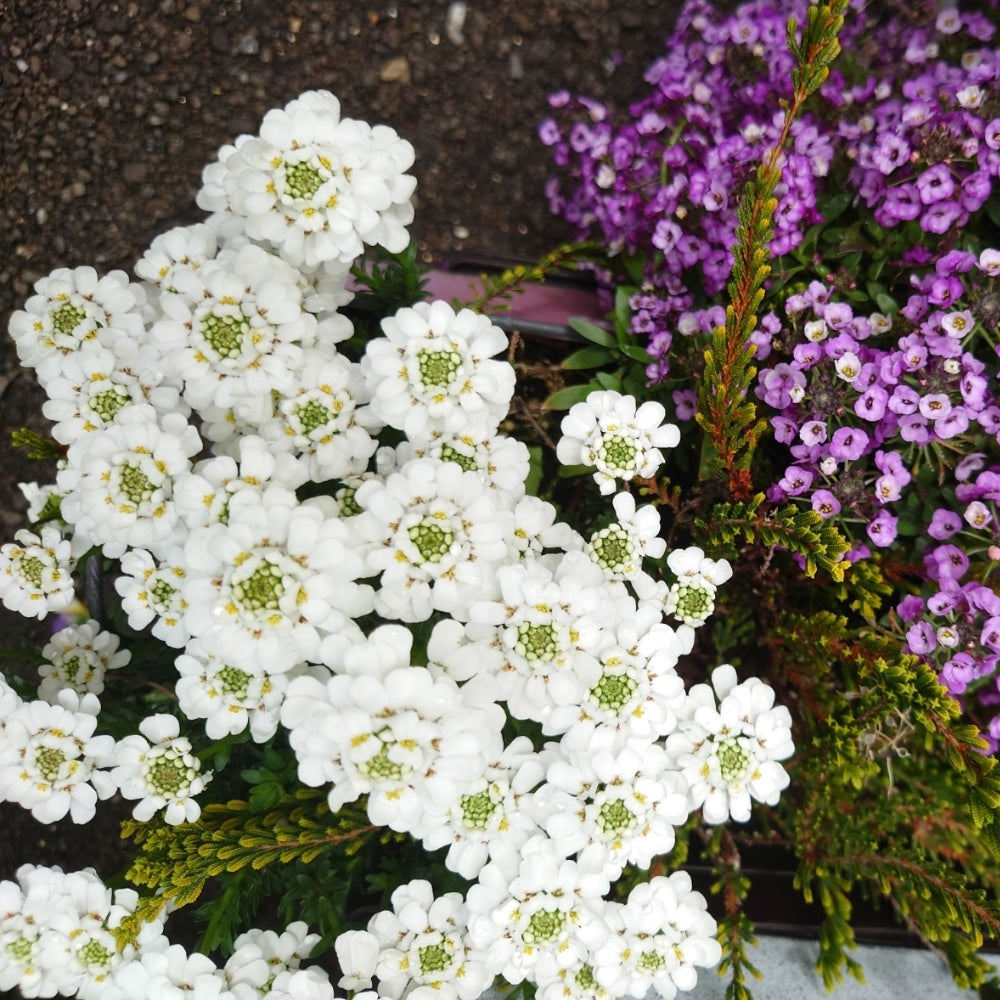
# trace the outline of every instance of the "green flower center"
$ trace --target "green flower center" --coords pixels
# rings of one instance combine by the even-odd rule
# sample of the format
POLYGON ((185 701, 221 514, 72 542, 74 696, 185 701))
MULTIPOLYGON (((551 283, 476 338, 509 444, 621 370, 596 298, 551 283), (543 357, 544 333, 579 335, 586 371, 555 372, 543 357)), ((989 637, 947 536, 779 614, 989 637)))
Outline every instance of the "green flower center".
POLYGON ((383 741, 382 745, 377 753, 366 761, 358 765, 358 771, 374 782, 387 781, 400 781, 409 770, 402 765, 397 763, 389 758, 390 744, 383 741))
POLYGON ((356 489, 352 487, 346 487, 336 493, 336 499, 339 505, 341 517, 350 517, 362 513, 362 509, 356 500, 356 489))
POLYGON ((79 656, 69 656, 64 659, 61 664, 61 671, 66 680, 71 684, 75 684, 80 674, 82 666, 81 661, 79 656))
POLYGON ((6 944, 5 951, 12 961, 23 966, 28 964, 32 958, 33 947, 34 941, 25 937, 21 937, 6 944))
POLYGON ((618 714, 621 710, 632 698, 637 688, 637 682, 630 676, 626 674, 611 674, 605 673, 600 679, 589 691, 589 697, 600 706, 603 710, 612 714, 618 714))
POLYGON ((706 588, 697 584, 682 583, 678 585, 675 616, 682 619, 706 619, 711 615, 714 609, 714 594, 706 588))
POLYGON ((294 164, 285 163, 284 184, 286 193, 295 199, 311 199, 325 182, 318 169, 307 162, 302 161, 294 164))
POLYGON ((54 329, 59 333, 68 336, 72 335, 77 326, 87 319, 87 312, 82 306, 70 302, 66 302, 51 312, 51 318, 54 329))
POLYGON ((733 783, 743 779, 752 760, 751 756, 739 743, 736 739, 727 739, 718 747, 717 756, 719 762, 721 777, 728 783, 733 783))
POLYGON ((170 798, 179 796, 186 792, 197 773, 193 759, 178 749, 170 747, 154 757, 147 757, 143 770, 144 783, 151 792, 164 798, 170 798))
POLYGON ((559 910, 539 910, 532 915, 522 936, 525 944, 536 945, 551 944, 558 940, 565 928, 566 922, 566 914, 559 910))
POLYGON ((596 821, 599 827, 607 834, 617 838, 627 831, 635 827, 637 823, 637 818, 633 812, 627 808, 622 800, 618 799, 608 801, 602 804, 596 821))
POLYGON ((624 474, 631 475, 635 472, 638 449, 633 439, 618 434, 610 434, 603 438, 600 446, 597 451, 597 464, 608 472, 616 471, 624 474))
POLYGON ((626 572, 635 561, 636 553, 634 544, 628 533, 620 525, 613 525, 595 533, 588 546, 591 556, 596 563, 604 569, 616 573, 626 572))
POLYGON ((97 940, 92 939, 78 950, 77 954, 83 964, 88 967, 108 968, 115 953, 108 949, 97 940))
POLYGON ((408 535, 418 552, 422 562, 438 563, 449 553, 451 546, 454 541, 454 533, 429 519, 425 519, 419 523, 409 528, 408 535))
POLYGON ((485 830, 489 824, 492 816, 500 805, 492 796, 487 788, 482 791, 471 795, 463 795, 460 800, 460 805, 464 825, 470 829, 485 830))
POLYGON ((664 970, 666 966, 666 960, 664 956, 658 952, 654 951, 650 951, 642 953, 637 964, 638 971, 646 973, 653 973, 664 970))
MULTIPOLYGON (((311 398, 295 406, 295 416, 301 428, 301 433, 308 436, 318 429, 327 427, 335 420, 336 412, 317 398, 311 398)), ((329 428, 335 432, 337 428, 329 428)))
POLYGON ((282 570, 275 564, 266 559, 262 559, 244 580, 232 582, 232 592, 234 600, 245 610, 255 612, 273 611, 278 609, 280 599, 285 593, 282 570))
POLYGON ((21 578, 29 585, 38 590, 42 590, 42 576, 45 566, 44 562, 36 556, 32 555, 26 555, 20 559, 17 565, 21 578))
POLYGON ((444 944, 439 943, 418 948, 418 957, 421 975, 445 972, 451 965, 451 956, 444 944))
POLYGON ((465 471, 476 471, 478 467, 476 460, 475 454, 469 455, 452 445, 446 443, 441 447, 440 457, 442 461, 450 461, 456 463, 465 471))
POLYGON ((201 320, 201 334, 205 342, 220 359, 235 359, 241 356, 246 338, 250 331, 250 326, 243 314, 235 316, 227 312, 222 314, 210 313, 201 320))
POLYGON ((518 626, 515 649, 521 656, 530 661, 548 662, 554 659, 561 651, 558 630, 550 621, 546 623, 523 623, 518 626))
POLYGON ((462 362, 461 356, 457 351, 449 350, 434 350, 427 348, 417 351, 417 359, 421 382, 426 386, 439 386, 446 387, 452 384, 462 362))
POLYGON ((589 965, 583 965, 577 972, 574 978, 576 985, 582 990, 586 991, 599 989, 599 985, 593 973, 593 968, 589 965))
POLYGON ((119 468, 119 488, 129 502, 136 506, 150 500, 156 488, 144 471, 141 464, 136 461, 126 461, 119 468))
POLYGON ((162 579, 157 579, 149 590, 152 605, 158 609, 170 607, 178 589, 162 579))
POLYGON ((216 673, 215 678, 224 695, 230 698, 245 699, 248 693, 249 685, 252 679, 251 674, 229 665, 225 665, 216 673))
POLYGON ((65 753, 59 747, 41 746, 36 749, 34 759, 36 768, 46 782, 53 783, 58 779, 62 768, 67 759, 65 753))
POLYGON ((118 412, 129 402, 128 394, 124 388, 114 387, 95 394, 89 398, 89 405, 92 411, 98 415, 104 423, 110 423, 118 412))

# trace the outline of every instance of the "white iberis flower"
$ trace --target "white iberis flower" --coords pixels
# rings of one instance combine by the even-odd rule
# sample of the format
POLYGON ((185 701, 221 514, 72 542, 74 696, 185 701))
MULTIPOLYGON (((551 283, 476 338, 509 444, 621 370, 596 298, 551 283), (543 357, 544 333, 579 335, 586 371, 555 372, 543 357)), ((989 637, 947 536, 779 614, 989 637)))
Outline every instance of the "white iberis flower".
POLYGON ((203 446, 196 429, 179 413, 160 415, 146 403, 123 408, 111 425, 71 444, 67 452, 66 465, 57 473, 57 483, 64 493, 60 508, 63 518, 73 526, 75 545, 84 548, 92 544, 100 545, 108 558, 118 558, 130 547, 143 547, 155 553, 179 537, 179 516, 172 500, 174 477, 190 469, 190 460, 203 446))
POLYGON ((494 979, 466 940, 468 910, 460 894, 452 891, 436 898, 429 881, 417 879, 396 887, 391 896, 392 910, 384 910, 372 916, 365 931, 348 931, 338 937, 335 944, 342 968, 350 971, 338 984, 347 990, 370 985, 373 977, 378 980, 378 996, 393 1000, 401 1000, 404 996, 413 1000, 477 1000, 494 979))
POLYGON ((573 405, 561 423, 562 436, 557 445, 557 458, 565 465, 595 467, 594 479, 603 495, 613 493, 620 482, 653 477, 664 459, 661 448, 674 448, 679 442, 679 430, 675 424, 664 424, 665 408, 657 401, 648 401, 637 407, 635 397, 623 395, 613 390, 598 390, 590 393, 585 401, 573 405))
POLYGON ((384 426, 365 404, 368 393, 358 364, 352 362, 332 348, 316 346, 303 352, 301 369, 293 387, 276 395, 274 416, 261 425, 260 434, 276 452, 288 452, 302 463, 310 478, 315 482, 360 475, 365 471, 379 444, 373 436, 384 426))
POLYGON ((611 904, 607 912, 613 935, 594 955, 594 978, 614 997, 644 997, 651 993, 665 1000, 672 1000, 678 992, 693 990, 697 980, 696 967, 711 968, 717 966, 722 956, 721 947, 716 938, 717 923, 708 911, 705 896, 693 890, 690 874, 679 870, 667 877, 656 876, 635 886, 624 904, 611 904))
POLYGON ((509 558, 507 540, 512 529, 512 514, 498 506, 496 495, 475 472, 465 472, 457 463, 416 458, 383 480, 376 478, 363 482, 354 495, 354 501, 363 511, 351 521, 352 530, 370 545, 366 558, 371 572, 381 574, 374 607, 382 617, 412 622, 426 620, 436 609, 464 619, 472 601, 496 591, 496 569, 509 558))
POLYGON ((164 549, 160 558, 156 559, 146 549, 134 549, 126 552, 120 559, 121 573, 113 582, 130 628, 140 631, 152 623, 151 633, 170 647, 182 648, 190 637, 184 615, 187 605, 182 595, 181 585, 186 575, 183 550, 178 544, 164 549))
POLYGON ((560 969, 585 961, 609 939, 610 931, 605 915, 609 879, 603 870, 584 860, 576 861, 562 857, 547 836, 534 836, 519 848, 497 848, 493 859, 487 864, 467 894, 469 943, 485 954, 489 970, 514 985, 526 980, 542 983, 557 978, 560 969))
POLYGON ((654 505, 647 505, 637 510, 634 497, 630 493, 620 492, 615 495, 612 502, 618 522, 593 533, 585 549, 595 563, 603 569, 610 579, 631 579, 640 571, 643 557, 658 558, 665 552, 666 541, 658 536, 660 528, 660 514, 654 505))
POLYGON ((256 1000, 269 992, 276 977, 285 972, 298 970, 303 959, 307 958, 320 939, 319 933, 309 933, 305 921, 293 921, 279 934, 272 930, 252 929, 240 934, 234 942, 234 949, 222 971, 225 983, 235 1000, 256 1000))
POLYGON ((207 211, 232 213, 241 220, 249 236, 279 248, 286 259, 312 266, 327 260, 350 262, 362 254, 364 245, 380 245, 394 253, 404 250, 409 240, 405 228, 412 220, 415 179, 404 172, 414 163, 414 149, 391 128, 340 117, 340 102, 328 91, 308 91, 282 109, 273 109, 264 116, 259 136, 240 135, 234 144, 220 148, 218 162, 205 168, 196 203, 207 211))
POLYGON ((220 237, 216 227, 206 222, 192 225, 175 227, 155 237, 150 246, 136 263, 134 269, 136 274, 153 286, 153 295, 178 294, 178 288, 191 287, 192 278, 203 265, 217 256, 220 237))
POLYGON ((195 821, 202 812, 194 797, 204 790, 212 776, 212 772, 200 773, 200 761, 195 757, 189 739, 180 735, 180 726, 176 717, 165 713, 145 718, 139 725, 139 734, 128 736, 117 743, 114 753, 117 764, 110 775, 125 799, 139 799, 133 810, 133 817, 145 823, 162 808, 166 823, 173 825, 195 821))
POLYGON ((297 673, 298 667, 286 672, 269 671, 262 666, 254 648, 255 640, 245 632, 209 631, 199 638, 192 639, 175 662, 179 677, 175 689, 179 708, 189 720, 204 719, 207 735, 214 741, 249 729, 254 742, 263 743, 270 739, 277 729, 281 705, 290 679, 297 673))
POLYGON ((426 668, 409 665, 412 634, 401 625, 382 625, 370 637, 344 643, 334 637, 324 648, 325 659, 337 673, 326 682, 313 675, 291 680, 281 711, 281 723, 290 730, 289 741, 297 756, 300 781, 315 788, 329 783, 328 801, 332 811, 367 794, 367 809, 371 822, 420 837, 427 826, 428 803, 456 800, 463 789, 485 771, 487 761, 499 740, 505 714, 496 706, 467 704, 458 685, 444 677, 435 678, 426 668))
POLYGON ((664 611, 692 627, 702 626, 714 610, 717 587, 726 582, 732 577, 732 568, 726 559, 714 560, 707 558, 701 548, 696 546, 672 551, 667 558, 668 566, 678 579, 669 589, 664 601, 664 611))
POLYGON ((508 348, 506 334, 487 317, 464 308, 456 314, 449 304, 440 300, 401 309, 381 322, 383 337, 369 341, 361 363, 372 394, 371 409, 388 425, 404 431, 415 447, 429 442, 434 434, 491 436, 507 414, 515 383, 513 366, 494 357, 508 348))
POLYGON ((314 343, 317 332, 317 318, 303 309, 299 274, 287 262, 255 245, 247 245, 238 250, 225 250, 188 275, 185 284, 159 302, 164 315, 150 329, 150 340, 161 351, 161 364, 166 374, 183 379, 185 400, 199 412, 213 405, 233 414, 239 424, 253 426, 273 415, 272 392, 293 392, 303 347, 314 343))
POLYGON ((478 653, 480 682, 495 687, 495 697, 506 701, 512 716, 545 722, 557 706, 581 705, 589 689, 601 679, 600 652, 609 632, 613 633, 618 622, 634 611, 634 605, 618 588, 623 585, 607 581, 600 569, 583 552, 570 552, 559 556, 530 559, 503 567, 495 573, 501 592, 498 600, 477 600, 470 609, 467 637, 478 653))
POLYGON ((58 371, 45 386, 47 398, 42 405, 43 415, 53 422, 52 435, 56 441, 67 445, 93 432, 108 427, 123 408, 138 403, 149 403, 158 413, 189 412, 180 399, 179 383, 172 383, 161 372, 159 351, 150 344, 137 343, 125 337, 118 337, 113 350, 95 341, 85 341, 77 351, 67 354, 62 360, 58 371))
POLYGON ((39 822, 50 823, 69 815, 74 823, 87 823, 94 817, 97 799, 109 798, 115 791, 115 783, 104 769, 113 762, 115 746, 112 736, 94 735, 100 706, 95 695, 78 696, 75 691, 63 690, 56 705, 41 700, 19 703, 6 719, 0 743, 0 800, 15 802, 28 809, 39 822))
POLYGON ((84 343, 94 341, 112 349, 121 338, 141 344, 145 339, 144 314, 146 299, 142 286, 131 282, 124 271, 114 271, 102 277, 90 266, 73 269, 61 268, 35 283, 35 295, 28 299, 24 309, 12 313, 9 329, 16 344, 19 359, 24 366, 35 368, 39 383, 44 387, 59 372, 64 356, 79 349, 84 343))
POLYGON ((0 597, 5 607, 24 616, 42 619, 50 612, 66 610, 75 599, 72 575, 75 564, 71 550, 71 542, 53 525, 43 524, 37 533, 24 528, 15 532, 15 541, 0 546, 0 597))
POLYGON ((106 671, 118 669, 130 663, 131 653, 127 650, 119 650, 119 636, 107 631, 102 631, 98 622, 90 620, 82 624, 65 627, 54 633, 42 651, 44 662, 38 668, 41 681, 38 691, 38 697, 56 704, 61 690, 70 689, 81 695, 88 694, 99 695, 104 691, 106 671))
POLYGON ((185 578, 180 589, 186 605, 185 624, 192 636, 204 637, 210 631, 233 637, 229 663, 249 673, 286 671, 302 661, 318 662, 322 637, 343 628, 347 621, 371 611, 372 588, 353 582, 366 574, 362 557, 354 551, 350 528, 335 514, 333 502, 321 497, 300 503, 293 491, 272 485, 264 490, 242 489, 229 495, 226 521, 191 530, 185 545, 185 578), (250 644, 239 640, 240 634, 253 638, 250 644))
POLYGON ((789 776, 779 762, 791 756, 794 751, 791 735, 791 715, 785 706, 774 706, 775 691, 754 676, 738 684, 735 668, 725 663, 712 672, 711 684, 696 684, 689 690, 687 706, 676 731, 666 738, 666 750, 689 782, 694 808, 701 808, 706 822, 717 825, 731 818, 742 823, 750 819, 751 799, 775 806, 781 791, 789 785, 789 776))
POLYGON ((566 747, 548 767, 545 783, 535 792, 535 800, 546 830, 561 855, 594 856, 610 877, 619 877, 626 863, 647 869, 655 855, 668 853, 675 844, 675 829, 685 822, 689 813, 687 785, 660 744, 635 738, 625 740, 606 727, 589 745, 576 750, 566 747))

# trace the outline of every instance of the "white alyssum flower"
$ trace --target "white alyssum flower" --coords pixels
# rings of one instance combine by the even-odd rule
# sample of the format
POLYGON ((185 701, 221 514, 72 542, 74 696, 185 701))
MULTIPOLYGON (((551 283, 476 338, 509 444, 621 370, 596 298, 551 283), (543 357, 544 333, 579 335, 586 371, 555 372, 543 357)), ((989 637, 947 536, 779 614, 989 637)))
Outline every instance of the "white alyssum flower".
POLYGON ((65 690, 58 697, 58 704, 40 701, 21 702, 6 719, 0 744, 0 799, 17 803, 30 811, 39 822, 52 823, 69 815, 74 823, 87 823, 94 817, 97 798, 106 799, 115 792, 115 783, 105 769, 113 762, 115 743, 111 736, 95 735, 100 705, 94 695, 78 696, 75 691, 65 690))
POLYGON ((222 969, 222 975, 235 1000, 256 1000, 270 991, 278 975, 285 972, 298 970, 303 959, 307 958, 320 939, 318 933, 309 933, 307 924, 302 921, 293 921, 280 934, 272 930, 251 929, 238 936, 234 942, 234 950, 222 969))
POLYGON ((153 286, 157 295, 179 294, 179 288, 191 287, 193 277, 206 262, 215 258, 219 249, 219 233, 215 227, 205 222, 192 225, 175 227, 155 237, 149 247, 135 265, 135 273, 153 286))
POLYGON ((70 541, 64 538, 58 528, 44 523, 36 533, 28 529, 20 529, 14 534, 15 541, 0 546, 0 598, 6 608, 27 617, 43 618, 51 612, 65 610, 74 600, 74 584, 72 575, 75 565, 70 541))
POLYGON ((566 859, 558 853, 549 837, 533 837, 519 848, 497 849, 494 859, 486 865, 467 894, 469 943, 485 953, 489 969, 514 985, 526 980, 542 983, 558 977, 559 970, 585 960, 607 941, 611 931, 605 919, 606 904, 603 898, 610 884, 604 871, 586 862, 566 859))
POLYGON ((413 219, 414 178, 404 173, 413 163, 414 148, 389 128, 340 117, 340 102, 328 91, 308 91, 281 109, 273 109, 264 116, 259 136, 239 136, 234 145, 221 147, 218 162, 207 167, 196 203, 205 210, 230 212, 241 220, 249 237, 277 246, 285 258, 311 266, 330 259, 350 263, 362 253, 364 245, 380 245, 392 252, 402 252, 409 240, 404 227, 413 219))
POLYGON ((367 556, 368 569, 381 576, 374 609, 384 618, 412 621, 426 620, 436 609, 464 619, 472 601, 494 592, 496 569, 509 558, 508 539, 512 525, 512 514, 498 505, 494 490, 490 489, 475 472, 465 472, 456 462, 414 459, 385 479, 368 479, 357 489, 354 499, 363 512, 352 520, 352 530, 370 546, 367 556))
POLYGON ((639 572, 643 557, 658 558, 666 551, 666 541, 658 536, 660 528, 660 514, 654 505, 647 505, 637 509, 634 497, 630 493, 619 492, 614 497, 612 503, 618 522, 593 533, 585 549, 595 563, 600 566, 611 579, 630 579, 639 572))
POLYGON ((460 894, 452 892, 435 897, 431 884, 422 878, 398 886, 391 895, 392 910, 381 911, 370 919, 366 930, 344 932, 335 943, 342 967, 351 971, 339 982, 342 988, 355 989, 359 986, 371 986, 373 978, 378 980, 378 996, 399 1000, 405 996, 414 1000, 477 1000, 493 981, 481 958, 466 942, 468 910, 460 894))
POLYGON ((255 649, 240 650, 240 645, 253 647, 254 639, 245 633, 210 632, 200 638, 192 639, 174 662, 179 676, 175 689, 179 708, 189 720, 204 720, 207 735, 214 741, 249 729, 254 742, 265 743, 277 730, 281 705, 290 679, 299 671, 297 667, 285 672, 269 671, 259 664, 255 649))
POLYGON ((544 818, 545 830, 563 856, 594 857, 611 877, 618 878, 627 863, 647 869, 655 855, 668 853, 675 844, 675 829, 686 821, 689 813, 687 783, 659 743, 621 738, 611 729, 602 729, 601 737, 576 750, 567 748, 548 766, 546 781, 535 794, 538 811, 544 818))
POLYGON ((721 947, 716 938, 716 921, 708 912, 705 897, 693 889, 690 874, 678 870, 667 877, 657 876, 635 886, 624 903, 608 906, 608 918, 612 928, 611 938, 595 953, 593 970, 596 980, 613 996, 645 996, 652 991, 664 1000, 673 1000, 679 991, 690 991, 697 983, 697 968, 713 968, 722 958, 721 947))
POLYGON ((676 447, 680 438, 679 430, 675 424, 664 424, 665 408, 657 401, 648 401, 638 406, 634 397, 623 395, 613 390, 598 390, 590 393, 586 400, 573 405, 561 423, 562 436, 557 445, 557 457, 561 463, 571 466, 587 466, 595 468, 594 479, 603 495, 614 492, 620 481, 652 477, 665 459, 660 449, 676 447))
POLYGON ((706 822, 716 824, 732 819, 743 823, 750 818, 751 799, 771 805, 777 804, 780 792, 789 785, 789 776, 779 762, 791 756, 794 751, 791 735, 791 717, 787 707, 774 705, 775 691, 754 676, 738 684, 736 670, 726 663, 713 671, 710 684, 696 684, 689 690, 686 710, 675 731, 666 738, 666 750, 690 784, 693 808, 701 808, 706 822))
POLYGON ((243 424, 254 424, 272 415, 271 392, 292 392, 303 346, 315 342, 317 319, 303 309, 298 273, 287 262, 255 245, 247 245, 236 251, 224 252, 189 275, 190 282, 172 295, 161 297, 163 316, 150 329, 150 339, 161 352, 164 372, 183 379, 185 400, 198 411, 213 405, 231 413, 243 424))
POLYGON ((252 674, 264 670, 283 673, 302 661, 318 662, 321 638, 344 627, 347 621, 371 611, 372 588, 353 582, 365 575, 363 559, 354 550, 350 529, 331 509, 333 504, 318 498, 300 503, 293 491, 272 485, 262 492, 246 488, 229 495, 227 520, 190 531, 185 544, 186 577, 182 586, 186 625, 192 636, 203 636, 211 630, 235 638, 241 633, 255 640, 251 643, 233 642, 230 664, 252 674))
POLYGON ((406 307, 381 322, 383 337, 370 341, 360 364, 372 393, 371 409, 386 424, 404 431, 415 446, 430 441, 433 434, 487 436, 494 434, 501 420, 506 416, 516 380, 512 366, 494 357, 507 349, 507 336, 486 317, 465 308, 456 313, 447 302, 437 301, 406 307))
POLYGON ((208 955, 198 952, 188 953, 182 945, 165 943, 157 947, 142 949, 133 961, 124 963, 115 970, 113 976, 114 985, 125 998, 168 998, 172 1000, 189 997, 193 1000, 236 1000, 236 996, 226 988, 225 976, 208 955))
POLYGON ((212 772, 200 773, 200 761, 194 756, 189 739, 180 735, 180 725, 176 717, 164 713, 145 718, 139 725, 139 733, 126 737, 118 742, 114 751, 117 764, 110 775, 125 799, 139 799, 133 810, 133 816, 144 823, 161 810, 165 810, 164 819, 168 824, 175 825, 196 820, 202 811, 195 799, 211 779, 212 772))
POLYGON ((114 271, 102 277, 91 266, 72 268, 60 268, 35 283, 35 294, 26 301, 25 309, 12 313, 9 328, 22 364, 36 369, 36 376, 43 387, 58 374, 64 356, 79 349, 84 342, 94 341, 112 348, 121 337, 142 343, 146 336, 144 318, 146 299, 142 286, 130 281, 125 271, 114 271))
POLYGON ((281 723, 290 730, 289 740, 297 758, 300 781, 314 788, 329 784, 328 801, 332 810, 367 794, 367 810, 372 822, 420 837, 427 825, 428 803, 454 802, 464 788, 486 769, 487 759, 496 753, 504 716, 498 707, 466 704, 457 685, 446 678, 435 678, 424 668, 408 664, 412 634, 400 625, 383 625, 368 637, 341 646, 338 658, 328 657, 336 674, 325 683, 313 675, 291 680, 281 710, 281 723), (352 662, 367 661, 365 671, 346 672, 352 662))
POLYGON ((714 560, 707 558, 701 548, 695 546, 684 549, 673 550, 667 557, 667 564, 678 580, 670 587, 663 610, 689 626, 700 627, 714 612, 716 589, 732 577, 732 568, 726 560, 714 560))
POLYGON ((98 622, 90 620, 81 624, 68 626, 54 633, 51 639, 42 649, 43 663, 39 665, 40 684, 37 696, 51 703, 58 703, 60 692, 68 688, 81 696, 87 694, 99 695, 104 691, 106 671, 122 668, 131 661, 131 652, 119 649, 120 638, 112 632, 102 630, 98 622))
POLYGON ((181 413, 158 415, 151 405, 131 405, 120 412, 112 425, 70 445, 65 466, 57 475, 58 486, 64 493, 60 510, 65 520, 73 526, 76 547, 84 549, 91 544, 101 545, 106 556, 117 559, 130 547, 147 548, 154 553, 177 538, 179 517, 172 500, 174 477, 190 469, 190 459, 203 447, 197 431, 181 413))

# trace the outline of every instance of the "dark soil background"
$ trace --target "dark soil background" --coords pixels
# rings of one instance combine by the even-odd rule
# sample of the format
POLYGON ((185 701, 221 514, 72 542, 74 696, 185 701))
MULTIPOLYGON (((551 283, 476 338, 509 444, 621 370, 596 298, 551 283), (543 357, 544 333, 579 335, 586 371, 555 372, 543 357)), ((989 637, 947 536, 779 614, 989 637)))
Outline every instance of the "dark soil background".
MULTIPOLYGON (((39 391, 30 372, 20 369, 6 330, 9 312, 23 304, 35 281, 60 265, 129 270, 156 234, 203 217, 194 202, 203 165, 239 133, 255 132, 264 113, 309 89, 329 89, 341 99, 343 116, 391 125, 416 147, 417 212, 411 231, 425 262, 440 264, 462 252, 532 259, 572 234, 548 213, 542 186, 551 169, 547 152, 535 136, 549 93, 562 87, 623 106, 642 92, 642 71, 661 49, 677 6, 672 0, 470 0, 465 6, 441 0, 85 0, 0 0, 0 544, 23 525, 24 502, 16 483, 51 478, 51 469, 28 461, 10 448, 10 431, 24 425, 46 432, 39 391), (460 28, 455 13, 464 6, 467 14, 460 28)), ((41 826, 17 806, 0 805, 0 878, 10 878, 20 863, 59 864, 66 869, 94 865, 104 877, 115 873, 122 861, 116 821, 128 808, 105 802, 92 824, 41 826)), ((45 628, 0 610, 0 648, 45 635, 45 628)))

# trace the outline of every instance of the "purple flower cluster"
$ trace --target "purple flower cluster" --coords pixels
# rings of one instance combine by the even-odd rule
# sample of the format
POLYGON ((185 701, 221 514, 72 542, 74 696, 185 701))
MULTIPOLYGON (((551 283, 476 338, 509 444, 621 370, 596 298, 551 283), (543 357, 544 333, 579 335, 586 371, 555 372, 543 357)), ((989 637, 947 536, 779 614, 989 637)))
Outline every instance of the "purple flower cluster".
MULTIPOLYGON (((648 373, 655 382, 666 376, 677 318, 695 305, 696 293, 709 298, 722 291, 730 272, 737 221, 736 204, 746 179, 775 143, 781 131, 780 100, 790 97, 793 63, 784 39, 788 15, 803 19, 807 4, 799 0, 780 6, 764 0, 743 4, 733 16, 722 16, 705 0, 686 2, 666 46, 668 54, 653 64, 645 75, 651 94, 631 107, 628 121, 615 125, 606 106, 562 92, 549 98, 554 114, 541 125, 539 134, 569 178, 569 185, 554 177, 546 187, 552 211, 575 225, 581 237, 599 233, 611 252, 645 256, 644 284, 632 302, 632 330, 658 360, 648 373)), ((816 221, 816 186, 828 170, 833 156, 832 138, 807 114, 793 125, 791 148, 784 155, 771 251, 778 256, 800 244, 803 227, 816 221)))
MULTIPOLYGON (((870 544, 886 548, 896 537, 898 517, 894 512, 913 479, 913 467, 935 461, 935 448, 951 448, 978 432, 1000 441, 1000 405, 991 385, 996 379, 975 349, 994 337, 1000 289, 992 273, 999 253, 988 249, 978 257, 958 250, 940 257, 932 272, 912 279, 916 289, 894 320, 877 312, 856 316, 850 303, 835 300, 828 285, 817 281, 785 300, 786 319, 770 341, 758 340, 758 356, 767 355, 776 340, 791 356, 759 371, 756 395, 776 413, 771 419, 775 440, 787 446, 792 461, 768 494, 773 501, 802 496, 825 518, 836 516, 840 524, 864 524, 870 544)), ((765 326, 776 326, 773 314, 765 326)))

